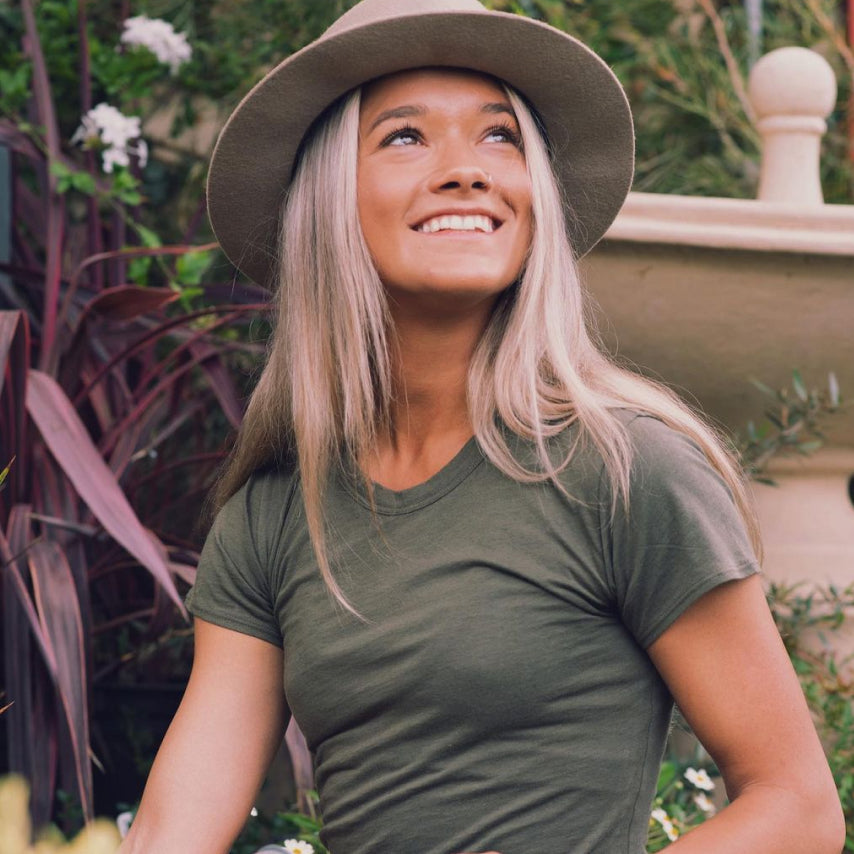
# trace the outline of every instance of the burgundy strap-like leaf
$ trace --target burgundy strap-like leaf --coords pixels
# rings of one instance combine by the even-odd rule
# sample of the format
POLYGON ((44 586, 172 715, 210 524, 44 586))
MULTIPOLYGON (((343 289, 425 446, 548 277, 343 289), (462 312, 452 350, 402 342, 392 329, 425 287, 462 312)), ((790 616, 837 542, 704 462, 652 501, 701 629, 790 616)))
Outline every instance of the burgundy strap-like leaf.
POLYGON ((179 294, 168 288, 147 288, 131 285, 121 285, 103 290, 86 305, 85 314, 94 313, 119 321, 129 321, 149 312, 159 309, 179 298, 179 294))
POLYGON ((14 455, 15 463, 10 472, 5 490, 0 498, 0 508, 22 501, 29 492, 30 443, 27 438, 27 419, 23 401, 29 364, 30 340, 28 318, 22 311, 0 311, 0 468, 5 467, 14 455))
POLYGON ((55 729, 49 721, 53 705, 53 692, 48 686, 49 702, 42 696, 46 686, 45 673, 55 670, 55 659, 50 639, 45 636, 29 591, 27 557, 33 538, 30 522, 30 505, 17 504, 11 508, 6 536, 0 530, 0 563, 3 583, 2 614, 6 697, 14 704, 5 717, 8 769, 26 777, 31 783, 31 808, 34 820, 40 825, 50 820, 55 792, 55 761, 56 744, 55 729), (35 667, 34 639, 46 667, 35 667))
POLYGON ((59 696, 61 709, 67 723, 71 739, 75 776, 86 819, 93 819, 91 766, 89 762, 89 723, 86 670, 82 618, 72 573, 64 554, 55 542, 37 539, 27 552, 38 615, 44 635, 49 638, 55 661, 55 667, 51 673, 59 696))
POLYGON ((48 375, 36 370, 29 370, 26 400, 27 409, 42 435, 47 446, 83 500, 108 532, 153 575, 186 617, 186 612, 162 554, 152 541, 150 532, 146 531, 131 507, 118 482, 93 443, 82 422, 61 387, 48 375))

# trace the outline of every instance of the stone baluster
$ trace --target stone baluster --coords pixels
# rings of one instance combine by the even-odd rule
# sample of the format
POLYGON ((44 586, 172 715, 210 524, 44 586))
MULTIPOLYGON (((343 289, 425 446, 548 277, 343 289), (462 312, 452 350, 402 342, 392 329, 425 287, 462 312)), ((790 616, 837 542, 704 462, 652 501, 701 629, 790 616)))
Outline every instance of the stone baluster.
POLYGON ((837 90, 836 78, 828 62, 816 52, 802 47, 784 47, 766 54, 754 66, 749 77, 748 94, 756 114, 756 126, 762 138, 763 149, 758 196, 760 200, 805 205, 822 205, 823 201, 819 170, 821 139, 827 128, 826 119, 835 106, 837 90))

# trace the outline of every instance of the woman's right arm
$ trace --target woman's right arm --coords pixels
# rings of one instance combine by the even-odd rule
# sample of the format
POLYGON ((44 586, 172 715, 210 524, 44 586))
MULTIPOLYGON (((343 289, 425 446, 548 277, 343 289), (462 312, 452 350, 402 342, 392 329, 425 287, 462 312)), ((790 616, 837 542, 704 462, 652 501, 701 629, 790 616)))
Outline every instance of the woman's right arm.
POLYGON ((195 618, 195 659, 184 698, 156 756, 135 821, 118 854, 225 854, 246 821, 269 764, 284 735, 288 715, 282 685, 283 651, 268 642, 195 618))

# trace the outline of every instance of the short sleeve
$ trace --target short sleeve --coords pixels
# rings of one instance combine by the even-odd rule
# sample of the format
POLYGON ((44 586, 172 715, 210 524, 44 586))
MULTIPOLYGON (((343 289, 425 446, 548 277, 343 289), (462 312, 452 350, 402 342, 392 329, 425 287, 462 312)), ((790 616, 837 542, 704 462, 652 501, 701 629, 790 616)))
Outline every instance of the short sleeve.
POLYGON ((254 515, 251 506, 253 479, 249 480, 220 510, 204 545, 200 559, 195 583, 185 599, 186 608, 195 616, 220 626, 253 636, 282 647, 282 636, 275 612, 270 585, 271 568, 268 560, 259 554, 253 530, 254 515))
POLYGON ((641 646, 648 648, 677 617, 704 594, 722 583, 748 577, 760 570, 744 524, 727 485, 710 464, 700 447, 690 438, 650 416, 639 415, 626 426, 634 448, 628 514, 619 502, 611 529, 610 555, 616 599, 621 617, 641 646))

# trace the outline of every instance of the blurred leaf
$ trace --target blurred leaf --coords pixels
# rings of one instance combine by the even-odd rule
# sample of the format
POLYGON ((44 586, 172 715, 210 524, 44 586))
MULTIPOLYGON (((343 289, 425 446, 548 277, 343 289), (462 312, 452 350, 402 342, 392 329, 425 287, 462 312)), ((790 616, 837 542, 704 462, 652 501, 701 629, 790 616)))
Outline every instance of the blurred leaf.
POLYGON ((832 406, 837 407, 840 405, 840 391, 837 378, 834 372, 830 372, 828 378, 829 398, 832 406))
POLYGON ((773 399, 777 399, 778 393, 773 389, 764 383, 754 378, 750 378, 750 383, 765 395, 773 399))
POLYGON ((157 310, 175 301, 178 297, 174 292, 166 288, 144 288, 127 285, 122 285, 101 291, 87 306, 87 312, 96 313, 114 320, 123 321, 129 321, 149 312, 157 310))
POLYGON ((795 370, 792 375, 792 385, 798 397, 802 402, 806 402, 809 396, 801 375, 799 371, 795 370))
POLYGON ((137 222, 132 225, 139 235, 143 245, 149 248, 155 248, 163 245, 159 236, 151 229, 137 222))
POLYGON ((211 262, 211 253, 206 251, 192 251, 180 256, 179 256, 176 262, 176 271, 179 282, 183 285, 198 285, 211 262))
POLYGON ((14 463, 15 457, 13 456, 9 463, 0 471, 0 489, 2 487, 10 470, 13 463, 14 463))

